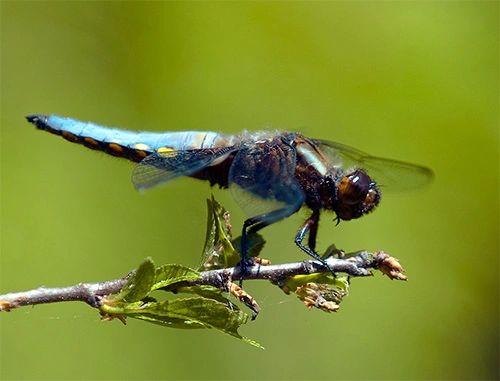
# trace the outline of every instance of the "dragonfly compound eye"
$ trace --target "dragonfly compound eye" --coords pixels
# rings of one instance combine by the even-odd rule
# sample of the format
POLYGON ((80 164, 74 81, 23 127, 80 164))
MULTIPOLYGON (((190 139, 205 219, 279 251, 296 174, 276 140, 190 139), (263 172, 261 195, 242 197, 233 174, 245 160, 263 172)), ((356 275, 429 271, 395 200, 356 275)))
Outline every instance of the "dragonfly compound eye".
POLYGON ((358 218, 374 209, 380 201, 380 193, 376 185, 366 173, 360 169, 348 175, 343 177, 338 185, 337 214, 340 219, 347 220, 358 218))

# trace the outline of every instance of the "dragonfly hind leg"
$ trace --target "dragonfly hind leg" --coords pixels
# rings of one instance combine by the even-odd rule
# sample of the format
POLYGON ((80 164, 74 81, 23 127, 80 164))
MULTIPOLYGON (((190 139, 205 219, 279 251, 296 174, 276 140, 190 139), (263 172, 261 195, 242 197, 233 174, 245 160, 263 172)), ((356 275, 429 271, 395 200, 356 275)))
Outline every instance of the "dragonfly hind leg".
MULTIPOLYGON (((247 257, 248 245, 247 240, 247 236, 257 232, 263 228, 272 224, 287 217, 296 211, 289 208, 283 208, 267 213, 254 217, 248 219, 244 221, 242 230, 241 241, 241 259, 240 263, 241 269, 242 274, 246 274, 247 267, 251 266, 247 257)), ((242 283, 242 280, 240 280, 240 287, 242 283)))

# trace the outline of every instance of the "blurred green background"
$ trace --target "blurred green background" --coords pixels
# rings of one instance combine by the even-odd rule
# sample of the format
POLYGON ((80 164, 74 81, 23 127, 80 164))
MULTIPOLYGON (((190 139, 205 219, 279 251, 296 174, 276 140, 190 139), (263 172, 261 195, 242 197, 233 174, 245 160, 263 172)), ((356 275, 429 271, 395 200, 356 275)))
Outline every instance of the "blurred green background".
MULTIPOLYGON (((384 250, 400 259, 410 279, 407 283, 389 281, 385 276, 352 280, 351 293, 336 315, 306 310, 294 296, 287 296, 265 282, 248 282, 244 285, 264 309, 257 320, 242 327, 241 333, 265 345, 265 352, 216 332, 170 330, 138 321, 102 323, 97 313, 82 303, 47 305, 1 313, 0 379, 498 379, 499 350, 499 188, 498 60, 499 2, 41 2, 1 2, 1 293, 111 279, 124 275, 148 255, 158 263, 174 262, 196 267, 203 244, 206 216, 205 200, 211 193, 232 212, 232 223, 239 227, 245 217, 228 193, 193 179, 181 179, 142 195, 134 191, 130 178, 133 164, 68 143, 60 138, 35 130, 23 117, 33 113, 56 114, 115 127, 159 131, 193 129, 226 132, 272 128, 301 131, 308 136, 342 142, 370 153, 431 166, 437 175, 433 186, 415 194, 384 195, 380 208, 370 216, 334 227, 333 215, 323 215, 318 244, 322 250, 332 243, 346 250, 384 250)), ((263 231, 267 244, 262 254, 276 263, 305 259, 292 240, 306 213, 302 212, 263 231)))

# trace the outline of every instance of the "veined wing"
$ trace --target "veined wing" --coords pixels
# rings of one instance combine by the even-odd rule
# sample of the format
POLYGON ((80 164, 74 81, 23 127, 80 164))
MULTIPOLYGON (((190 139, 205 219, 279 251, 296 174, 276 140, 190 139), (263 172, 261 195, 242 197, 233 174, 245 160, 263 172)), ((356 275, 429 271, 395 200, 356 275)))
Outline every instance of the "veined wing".
POLYGON ((234 151, 238 150, 239 146, 208 148, 188 150, 174 150, 168 149, 160 150, 144 158, 134 169, 132 175, 132 180, 136 189, 143 191, 160 184, 181 176, 188 176, 215 162, 234 151))
POLYGON ((405 191, 417 189, 425 186, 431 183, 434 177, 434 173, 430 168, 400 161, 372 156, 366 153, 348 146, 335 142, 320 140, 312 140, 330 160, 335 169, 341 168, 345 173, 357 169, 364 169, 373 180, 383 187, 390 190, 405 191))

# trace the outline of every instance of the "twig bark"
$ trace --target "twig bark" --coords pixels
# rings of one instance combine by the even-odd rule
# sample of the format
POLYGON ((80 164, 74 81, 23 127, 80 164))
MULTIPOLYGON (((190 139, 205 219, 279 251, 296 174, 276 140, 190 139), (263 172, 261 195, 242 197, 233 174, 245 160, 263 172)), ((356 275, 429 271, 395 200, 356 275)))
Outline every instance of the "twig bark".
MULTIPOLYGON (((277 284, 286 277, 298 275, 306 275, 331 271, 345 273, 351 276, 371 276, 370 268, 379 269, 393 279, 407 280, 401 273, 402 269, 395 259, 382 252, 371 254, 364 251, 347 258, 338 258, 330 257, 326 260, 330 269, 319 262, 310 260, 285 264, 273 265, 255 265, 248 268, 246 273, 242 274, 239 266, 236 267, 205 271, 201 271, 201 278, 188 281, 178 282, 169 287, 169 290, 175 290, 182 287, 209 285, 220 288, 227 283, 227 281, 263 279, 277 284)), ((0 311, 9 311, 14 308, 31 305, 60 302, 75 301, 82 301, 95 308, 102 305, 102 298, 107 295, 118 293, 123 287, 134 271, 119 279, 95 283, 80 283, 74 286, 59 288, 49 288, 43 287, 23 292, 9 293, 0 296, 0 311)))

